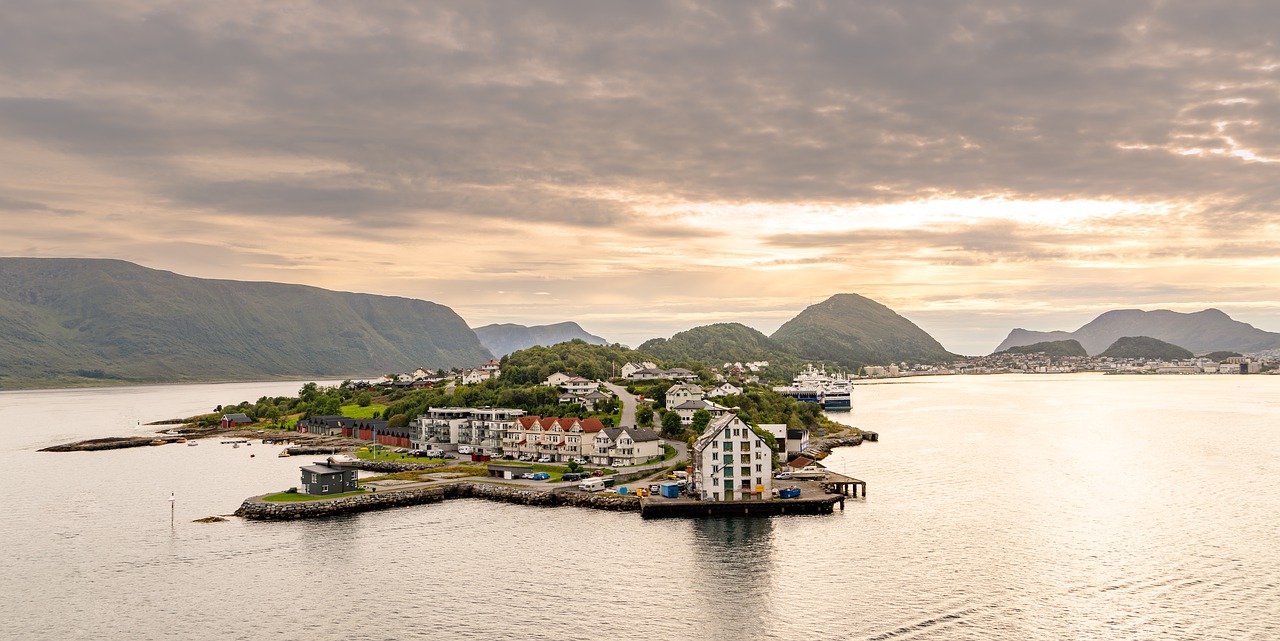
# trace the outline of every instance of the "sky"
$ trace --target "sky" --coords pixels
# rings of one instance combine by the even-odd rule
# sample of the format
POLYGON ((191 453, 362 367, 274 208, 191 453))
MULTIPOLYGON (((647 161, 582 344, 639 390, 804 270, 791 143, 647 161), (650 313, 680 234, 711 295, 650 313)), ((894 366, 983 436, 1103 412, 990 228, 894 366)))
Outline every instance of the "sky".
POLYGON ((0 255, 116 258, 196 277, 285 282, 435 301, 454 308, 471 325, 573 321, 609 340, 631 345, 706 323, 737 321, 769 333, 809 305, 845 291, 886 303, 959 354, 988 354, 1012 328, 1073 330, 1107 309, 1219 309, 1263 329, 1280 332, 1280 3, 1269 1, 779 2, 490 1, 430 2, 190 2, 17 0, 0 19, 0 255))

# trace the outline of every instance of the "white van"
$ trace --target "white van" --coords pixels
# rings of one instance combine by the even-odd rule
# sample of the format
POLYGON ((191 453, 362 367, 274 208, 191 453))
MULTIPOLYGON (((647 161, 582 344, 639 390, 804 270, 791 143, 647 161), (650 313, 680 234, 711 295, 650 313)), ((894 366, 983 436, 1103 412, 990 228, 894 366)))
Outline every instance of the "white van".
POLYGON ((605 488, 605 484, 603 478, 592 478, 581 482, 578 486, 579 490, 591 492, 601 491, 605 488))
POLYGON ((473 453, 473 449, 472 446, 466 445, 459 445, 457 449, 458 454, 463 455, 469 455, 473 453))

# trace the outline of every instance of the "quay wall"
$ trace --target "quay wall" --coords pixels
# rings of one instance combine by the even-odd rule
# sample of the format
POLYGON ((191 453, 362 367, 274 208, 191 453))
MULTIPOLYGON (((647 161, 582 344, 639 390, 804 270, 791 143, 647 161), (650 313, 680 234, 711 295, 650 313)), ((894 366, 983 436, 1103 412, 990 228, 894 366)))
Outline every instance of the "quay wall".
POLYGON ((525 489, 481 483, 461 482, 424 488, 376 492, 339 498, 289 503, 262 502, 261 497, 246 499, 234 515, 253 520, 286 520, 316 518, 437 502, 458 498, 475 498, 515 504, 552 507, 567 506, 616 511, 639 511, 640 503, 637 497, 525 489))

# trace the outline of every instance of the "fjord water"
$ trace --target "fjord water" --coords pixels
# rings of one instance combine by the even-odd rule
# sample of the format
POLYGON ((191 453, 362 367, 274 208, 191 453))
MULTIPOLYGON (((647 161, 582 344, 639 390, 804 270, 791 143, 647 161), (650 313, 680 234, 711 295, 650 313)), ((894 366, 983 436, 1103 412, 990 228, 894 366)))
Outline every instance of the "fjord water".
POLYGON ((0 393, 4 514, 1 520, 0 595, 5 639, 391 639, 417 638, 658 639, 688 635, 705 639, 1280 639, 1280 392, 1280 378, 1262 376, 1144 377, 1073 375, 920 378, 857 386, 853 411, 831 416, 881 433, 881 442, 838 450, 826 463, 868 482, 870 496, 829 517, 645 521, 632 514, 524 507, 467 500, 308 522, 198 524, 192 519, 233 511, 245 496, 296 484, 300 459, 277 458, 275 446, 229 447, 213 442, 92 453, 37 453, 39 447, 74 439, 144 432, 141 422, 206 411, 217 404, 297 391, 300 382, 0 393), (176 522, 170 527, 169 492, 177 492, 176 522))

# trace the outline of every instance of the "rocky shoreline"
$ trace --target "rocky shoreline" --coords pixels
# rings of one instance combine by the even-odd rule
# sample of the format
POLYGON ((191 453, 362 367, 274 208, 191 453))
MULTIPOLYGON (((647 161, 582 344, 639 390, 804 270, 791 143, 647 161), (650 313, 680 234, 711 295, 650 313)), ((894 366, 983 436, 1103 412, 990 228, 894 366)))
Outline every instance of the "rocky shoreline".
POLYGON ((260 496, 246 499, 234 514, 248 520, 289 520, 319 518, 399 507, 426 504, 461 498, 474 498, 523 505, 554 507, 566 506, 613 511, 640 511, 639 497, 544 490, 534 490, 482 483, 464 481, 431 487, 377 492, 327 500, 323 499, 292 503, 278 503, 262 501, 260 496))
POLYGON ((149 446, 160 440, 165 444, 177 443, 181 439, 192 440, 218 437, 246 439, 278 439, 303 443, 295 449, 315 451, 298 453, 330 454, 354 449, 368 443, 347 438, 322 436, 281 430, 263 430, 208 428, 189 428, 162 431, 153 436, 112 437, 83 440, 43 448, 37 451, 46 452, 96 451, 149 446))

